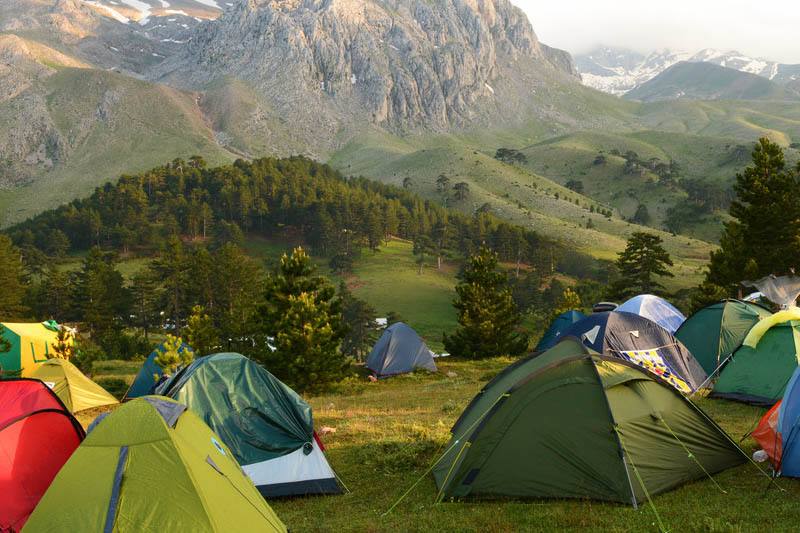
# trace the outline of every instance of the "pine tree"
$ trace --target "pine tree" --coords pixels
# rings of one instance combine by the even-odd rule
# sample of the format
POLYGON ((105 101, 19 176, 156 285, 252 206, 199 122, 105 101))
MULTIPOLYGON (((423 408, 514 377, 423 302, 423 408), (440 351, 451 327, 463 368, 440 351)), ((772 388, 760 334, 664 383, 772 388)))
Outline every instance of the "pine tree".
POLYGON ((56 340, 53 346, 53 357, 68 360, 72 359, 75 354, 75 345, 72 333, 64 326, 60 326, 57 333, 56 340))
POLYGON ((663 292, 664 288, 655 278, 656 276, 665 277, 673 277, 673 274, 666 268, 673 265, 671 258, 662 245, 663 241, 658 235, 643 232, 634 232, 628 240, 624 251, 619 253, 615 264, 618 271, 618 277, 611 287, 615 298, 624 299, 640 294, 657 294, 663 292))
POLYGON ((453 335, 443 334, 445 348, 454 356, 474 359, 500 355, 516 355, 527 349, 528 336, 516 331, 521 321, 521 316, 514 302, 504 274, 498 270, 498 257, 496 253, 482 246, 477 253, 471 257, 458 277, 460 281, 456 287, 457 298, 453 305, 457 310, 459 326, 453 335))
POLYGON ((577 292, 567 286, 562 292, 556 302, 552 315, 554 317, 571 310, 579 310, 582 306, 581 299, 577 292))
POLYGON ((87 255, 72 287, 72 302, 81 321, 85 323, 97 343, 105 347, 110 346, 123 328, 121 319, 129 317, 131 306, 130 292, 124 287, 124 279, 117 269, 114 255, 103 251, 98 247, 93 247, 87 255))
POLYGON ((362 362, 377 339, 375 324, 376 311, 366 302, 354 296, 343 281, 339 288, 339 294, 342 301, 342 314, 344 323, 347 327, 347 332, 342 341, 341 351, 346 355, 362 362))
POLYGON ((170 375, 180 368, 189 364, 193 361, 195 355, 191 348, 185 347, 181 350, 184 343, 181 338, 168 334, 162 345, 164 349, 163 353, 160 351, 153 361, 161 368, 165 375, 170 375))
POLYGON ((291 255, 283 254, 278 267, 267 279, 264 302, 259 308, 255 320, 258 329, 262 337, 273 336, 276 350, 272 353, 262 341, 251 351, 253 358, 265 363, 274 374, 298 390, 316 389, 345 376, 349 363, 348 358, 338 350, 346 331, 342 320, 341 301, 335 294, 335 289, 325 278, 315 275, 315 269, 309 257, 302 248, 295 248, 291 255))
POLYGON ((720 241, 720 249, 712 253, 706 282, 721 287, 730 294, 735 294, 740 281, 762 277, 771 274, 781 275, 800 270, 800 166, 787 170, 783 152, 780 146, 763 137, 758 141, 752 154, 753 164, 737 175, 734 190, 737 197, 731 204, 729 212, 733 220, 725 224, 725 229, 720 241))
POLYGON ((0 315, 4 320, 24 318, 27 313, 23 301, 26 289, 22 255, 7 236, 0 234, 0 315))
POLYGON ((187 321, 187 325, 184 331, 189 345, 200 355, 209 355, 219 345, 219 331, 215 328, 212 320, 203 307, 199 305, 195 305, 187 321))

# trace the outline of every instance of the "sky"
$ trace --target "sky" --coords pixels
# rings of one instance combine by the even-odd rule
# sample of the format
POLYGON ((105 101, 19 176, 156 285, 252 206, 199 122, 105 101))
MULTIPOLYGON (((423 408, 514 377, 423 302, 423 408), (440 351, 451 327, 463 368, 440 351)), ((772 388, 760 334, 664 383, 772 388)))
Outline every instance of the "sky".
POLYGON ((734 49, 748 55, 789 63, 800 63, 800 3, 796 0, 750 1, 732 0, 510 0, 526 12, 540 40, 549 45, 564 49, 574 54, 583 53, 600 44, 629 48, 644 53, 663 48, 693 52, 705 48, 734 49))

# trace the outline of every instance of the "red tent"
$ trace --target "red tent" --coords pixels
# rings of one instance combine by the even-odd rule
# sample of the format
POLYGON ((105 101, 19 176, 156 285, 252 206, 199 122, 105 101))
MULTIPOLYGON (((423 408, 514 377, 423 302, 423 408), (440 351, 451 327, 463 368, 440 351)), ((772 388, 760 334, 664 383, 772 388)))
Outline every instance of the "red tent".
POLYGON ((42 381, 30 379, 10 379, 0 381, 0 496, 0 531, 19 531, 58 472, 85 436, 83 429, 55 394, 42 381))
POLYGON ((782 401, 778 401, 762 418, 756 428, 752 433, 753 437, 767 454, 771 462, 777 467, 781 461, 782 449, 781 436, 777 431, 778 425, 779 409, 782 401))

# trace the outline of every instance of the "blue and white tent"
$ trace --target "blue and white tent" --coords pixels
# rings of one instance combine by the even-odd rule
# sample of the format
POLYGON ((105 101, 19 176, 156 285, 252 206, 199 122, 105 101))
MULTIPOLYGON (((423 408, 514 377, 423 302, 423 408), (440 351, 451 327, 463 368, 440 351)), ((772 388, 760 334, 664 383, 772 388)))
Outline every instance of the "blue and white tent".
POLYGON ((619 306, 616 311, 635 314, 647 318, 661 326, 672 334, 674 334, 687 318, 680 311, 667 301, 657 296, 646 294, 636 296, 628 300, 619 306))

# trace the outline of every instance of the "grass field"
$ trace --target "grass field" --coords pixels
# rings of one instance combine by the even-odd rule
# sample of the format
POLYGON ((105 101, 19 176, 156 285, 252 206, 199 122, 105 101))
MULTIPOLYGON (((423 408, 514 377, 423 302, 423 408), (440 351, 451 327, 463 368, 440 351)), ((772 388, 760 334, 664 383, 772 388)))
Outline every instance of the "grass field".
MULTIPOLYGON (((438 359, 438 374, 418 373, 370 384, 363 376, 348 380, 329 393, 306 398, 313 407, 316 427, 331 426, 337 431, 324 437, 330 463, 351 492, 340 496, 286 499, 269 502, 291 531, 421 531, 559 531, 570 530, 615 531, 657 531, 655 515, 647 504, 636 510, 629 506, 588 501, 523 501, 434 503, 436 492, 433 479, 425 472, 449 439, 449 428, 476 392, 513 359, 498 358, 475 362, 438 359), (388 515, 383 516, 402 493, 422 477, 420 484, 388 515)), ((714 476, 726 494, 719 491, 709 479, 698 481, 653 498, 656 509, 670 531, 738 532, 760 531, 796 531, 800 512, 800 480, 780 479, 776 482, 785 492, 778 491, 756 467, 749 463, 714 476)), ((701 399, 698 404, 738 441, 754 424, 765 410, 722 400, 701 399)), ((112 375, 118 377, 133 371, 132 363, 107 361, 100 365, 94 379, 112 375)), ((755 444, 749 437, 742 442, 745 453, 752 454, 755 444)), ((97 411, 79 417, 87 426, 97 411)))

